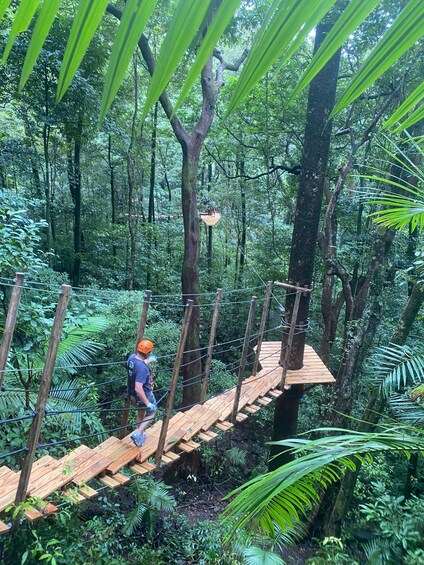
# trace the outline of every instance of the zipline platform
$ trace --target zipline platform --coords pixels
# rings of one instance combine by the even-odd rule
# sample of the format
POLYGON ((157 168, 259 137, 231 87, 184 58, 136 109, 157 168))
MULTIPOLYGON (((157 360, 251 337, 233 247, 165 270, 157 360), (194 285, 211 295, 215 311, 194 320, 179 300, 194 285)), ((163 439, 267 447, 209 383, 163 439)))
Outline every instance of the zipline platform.
MULTIPOLYGON (((95 496, 100 484, 113 488, 126 483, 136 474, 141 475, 152 471, 157 467, 148 460, 155 456, 161 429, 162 421, 158 420, 147 429, 147 438, 142 448, 135 447, 129 435, 121 440, 112 436, 93 449, 83 444, 59 460, 46 455, 34 462, 26 495, 34 499, 34 507, 25 511, 26 519, 33 521, 57 511, 56 500, 64 499, 74 503, 78 503, 95 496)), ((234 426, 228 421, 231 416, 236 392, 236 386, 225 392, 191 408, 185 412, 176 412, 169 423, 162 463, 166 465, 177 461, 183 453, 190 452, 200 447, 201 442, 208 442, 216 438, 219 431, 226 431, 234 426)), ((237 422, 241 422, 260 410, 261 406, 266 406, 283 393, 278 388, 283 370, 279 365, 281 342, 262 342, 260 359, 261 371, 243 381, 238 408, 237 422)), ((306 345, 303 369, 287 372, 286 385, 332 383, 336 381, 313 349, 306 345)), ((14 502, 20 473, 0 465, 0 513, 14 502)), ((10 531, 9 525, 0 521, 0 534, 10 531)))

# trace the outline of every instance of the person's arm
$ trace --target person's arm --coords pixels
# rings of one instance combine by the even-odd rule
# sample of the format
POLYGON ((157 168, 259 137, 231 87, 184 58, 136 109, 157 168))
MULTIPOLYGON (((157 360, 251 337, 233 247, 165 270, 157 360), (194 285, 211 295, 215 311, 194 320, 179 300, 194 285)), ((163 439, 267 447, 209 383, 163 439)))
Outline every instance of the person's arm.
POLYGON ((149 404, 149 401, 146 396, 144 390, 143 384, 140 382, 136 381, 135 384, 135 391, 137 395, 144 404, 147 405, 149 404))

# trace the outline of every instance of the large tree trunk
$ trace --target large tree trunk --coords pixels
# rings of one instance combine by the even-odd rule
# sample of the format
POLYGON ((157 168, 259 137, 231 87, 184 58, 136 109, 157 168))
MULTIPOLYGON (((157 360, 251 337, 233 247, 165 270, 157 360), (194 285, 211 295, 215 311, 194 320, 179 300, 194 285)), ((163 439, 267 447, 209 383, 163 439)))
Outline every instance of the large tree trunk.
MULTIPOLYGON (((289 282, 304 287, 311 287, 324 184, 329 152, 332 123, 328 118, 334 105, 340 56, 339 50, 317 75, 311 83, 309 90, 304 148, 294 222, 289 271, 289 282)), ((277 399, 274 420, 273 440, 280 440, 296 434, 298 408, 303 391, 301 386, 292 387, 290 400, 286 392, 277 399)), ((297 320, 291 320, 295 296, 289 292, 286 301, 287 322, 306 325, 308 321, 310 293, 303 295, 300 301, 297 320)), ((295 332, 289 365, 289 369, 300 369, 303 365, 305 338, 305 332, 295 332)), ((327 25, 321 24, 316 28, 315 52, 319 47, 331 27, 327 25)), ((288 461, 288 456, 284 454, 270 461, 270 469, 273 469, 288 461)), ((274 445, 271 450, 271 455, 280 454, 282 449, 274 445)))
POLYGON ((185 353, 183 369, 184 384, 183 405, 188 406, 198 402, 200 396, 201 384, 198 377, 201 373, 201 363, 199 353, 200 313, 199 302, 199 219, 197 207, 197 178, 199 167, 199 160, 203 139, 195 139, 191 138, 187 144, 183 145, 182 184, 182 205, 184 228, 184 250, 182 270, 182 292, 184 304, 189 299, 193 300, 194 306, 188 331, 185 350, 192 353, 185 353))
POLYGON ((81 226, 81 169, 80 165, 81 153, 81 148, 83 121, 82 116, 80 116, 73 134, 69 139, 68 162, 68 172, 69 186, 74 206, 73 223, 73 263, 71 277, 73 286, 80 286, 81 256, 82 231, 81 226))

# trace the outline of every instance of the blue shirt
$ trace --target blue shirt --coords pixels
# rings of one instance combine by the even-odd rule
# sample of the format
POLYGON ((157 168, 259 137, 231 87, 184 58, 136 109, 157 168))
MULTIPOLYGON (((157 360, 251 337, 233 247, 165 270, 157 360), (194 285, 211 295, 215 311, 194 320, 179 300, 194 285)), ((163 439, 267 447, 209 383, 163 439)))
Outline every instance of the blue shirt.
POLYGON ((135 352, 129 356, 127 363, 128 375, 128 390, 129 396, 133 396, 137 397, 135 390, 135 383, 137 382, 142 384, 145 393, 152 392, 152 383, 151 372, 146 363, 145 363, 140 359, 137 358, 135 352))

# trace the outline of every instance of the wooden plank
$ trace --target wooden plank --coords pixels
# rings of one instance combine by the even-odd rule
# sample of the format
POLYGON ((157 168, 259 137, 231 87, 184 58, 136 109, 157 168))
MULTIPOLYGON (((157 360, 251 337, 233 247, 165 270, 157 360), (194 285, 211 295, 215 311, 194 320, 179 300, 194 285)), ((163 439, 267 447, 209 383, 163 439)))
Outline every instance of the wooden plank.
POLYGON ((253 414, 258 413, 256 412, 260 411, 260 407, 252 404, 253 405, 249 405, 244 408, 246 412, 253 414))
POLYGON ((195 450, 195 448, 187 445, 187 444, 182 442, 179 444, 179 448, 183 451, 187 453, 189 453, 194 450, 195 450))
POLYGON ((43 515, 40 511, 35 508, 31 508, 33 509, 29 509, 25 510, 25 515, 27 519, 31 522, 33 522, 43 517, 43 515))
POLYGON ((199 431, 206 425, 210 422, 216 421, 219 417, 218 413, 208 408, 202 407, 202 411, 196 414, 196 421, 192 422, 184 435, 182 439, 188 441, 199 431))
POLYGON ((87 482, 105 470, 110 463, 110 459, 104 457, 101 453, 97 452, 93 453, 90 459, 76 469, 76 474, 72 482, 76 484, 76 485, 80 485, 87 482))
POLYGON ((214 439, 209 435, 207 434, 202 432, 198 432, 197 437, 203 441, 208 442, 212 441, 214 439))
POLYGON ((141 465, 136 463, 132 465, 131 465, 130 469, 141 475, 148 473, 150 471, 141 465))
POLYGON ((31 476, 29 484, 29 491, 30 495, 42 499, 71 481, 75 475, 79 464, 85 461, 92 450, 86 446, 82 445, 72 452, 57 462, 60 463, 58 467, 46 475, 33 482, 31 476))
POLYGON ((120 483, 121 484, 125 484, 127 483, 132 479, 128 476, 123 474, 118 472, 119 473, 117 473, 113 475, 113 479, 120 483))
POLYGON ((273 390, 270 390, 268 394, 273 397, 276 398, 277 398, 283 394, 283 392, 277 389, 273 390))
MULTIPOLYGON (((8 484, 3 486, 0 493, 0 511, 3 511, 7 506, 15 501, 16 491, 19 480, 20 473, 16 473, 11 479, 8 484)), ((32 477, 35 478, 41 475, 43 476, 48 474, 49 469, 54 468, 60 463, 49 456, 45 456, 34 463, 32 470, 32 477)))
POLYGON ((48 515, 54 513, 58 511, 58 507, 49 502, 45 502, 41 508, 41 505, 38 507, 42 510, 43 514, 47 516, 48 515))
POLYGON ((161 458, 161 461, 166 465, 174 462, 173 461, 170 457, 167 456, 167 455, 163 454, 161 458))
POLYGON ((85 498, 77 489, 72 488, 70 489, 66 489, 62 494, 63 498, 64 497, 70 502, 74 504, 77 504, 81 502, 86 500, 86 496, 85 498))
POLYGON ((238 413, 237 418, 236 416, 236 420, 239 424, 247 419, 248 419, 248 415, 242 413, 238 413))
POLYGON ((87 498, 91 498, 97 496, 98 494, 98 492, 94 489, 86 485, 85 485, 78 488, 78 492, 82 495, 87 498))
POLYGON ((139 465, 149 471, 152 471, 156 469, 155 465, 150 463, 151 462, 146 461, 142 463, 139 465))
POLYGON ((172 461, 176 461, 180 459, 180 456, 177 454, 171 451, 167 451, 169 452, 166 452, 166 456, 172 460, 172 461))
POLYGON ((113 477, 106 475, 104 477, 100 477, 99 480, 104 484, 110 487, 110 488, 114 488, 120 486, 121 484, 120 482, 115 480, 113 477))
POLYGON ((222 431, 226 431, 230 429, 234 426, 232 423, 228 422, 217 422, 215 425, 216 427, 222 431))
POLYGON ((219 436, 218 435, 217 433, 212 431, 213 430, 209 430, 203 433, 206 433, 204 434, 209 436, 213 439, 214 439, 219 436))
POLYGON ((9 525, 1 521, 0 522, 0 535, 7 533, 10 531, 9 525))
POLYGON ((266 397, 262 397, 257 399, 257 403, 264 405, 262 406, 268 406, 271 402, 272 404, 273 399, 271 398, 266 397))

